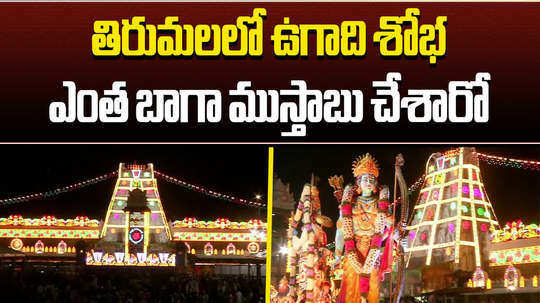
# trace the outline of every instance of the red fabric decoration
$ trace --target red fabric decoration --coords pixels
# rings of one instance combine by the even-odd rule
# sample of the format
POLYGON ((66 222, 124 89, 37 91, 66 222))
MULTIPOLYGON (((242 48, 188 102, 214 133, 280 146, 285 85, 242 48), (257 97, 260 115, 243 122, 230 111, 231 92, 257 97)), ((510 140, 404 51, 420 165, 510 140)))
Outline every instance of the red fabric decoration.
POLYGON ((387 211, 385 210, 387 210, 389 206, 389 202, 387 201, 379 201, 378 206, 379 204, 379 209, 387 211))
POLYGON ((345 241, 345 249, 346 251, 353 250, 355 249, 355 245, 354 240, 347 240, 349 241, 345 241))
POLYGON ((352 215, 352 205, 350 204, 346 204, 342 206, 341 207, 341 211, 343 215, 352 215))
POLYGON ((371 245, 371 246, 375 246, 380 247, 382 243, 382 238, 379 236, 375 236, 372 238, 371 245))
POLYGON ((359 280, 359 291, 362 293, 368 293, 369 291, 369 284, 370 278, 368 277, 360 277, 359 280))
POLYGON ((391 238, 391 234, 392 236, 394 232, 394 227, 392 226, 387 233, 388 233, 388 237, 385 246, 383 254, 381 258, 381 262, 379 270, 379 277, 381 281, 384 281, 384 274, 391 271, 391 267, 393 263, 393 253, 392 255, 393 250, 394 242, 391 238))

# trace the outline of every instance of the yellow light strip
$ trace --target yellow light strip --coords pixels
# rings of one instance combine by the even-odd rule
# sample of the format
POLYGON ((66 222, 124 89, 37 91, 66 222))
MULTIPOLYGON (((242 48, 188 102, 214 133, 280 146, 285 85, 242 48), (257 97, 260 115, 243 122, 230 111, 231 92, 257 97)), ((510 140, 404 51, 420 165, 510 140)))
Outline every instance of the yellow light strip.
POLYGON ((125 216, 124 236, 124 252, 126 257, 129 256, 129 233, 128 229, 129 223, 129 211, 127 211, 125 216))
POLYGON ((274 147, 269 147, 268 152, 268 182, 267 205, 267 234, 266 257, 266 274, 265 303, 271 303, 271 268, 272 246, 272 216, 273 208, 272 204, 273 200, 273 182, 274 160, 274 147))
POLYGON ((172 237, 170 229, 164 212, 160 194, 159 193, 157 185, 157 181, 154 174, 154 168, 153 164, 150 164, 151 172, 151 180, 156 197, 158 197, 158 204, 159 208, 162 218, 165 230, 169 241, 172 240, 172 237))
POLYGON ((144 253, 147 254, 147 250, 149 242, 149 231, 150 231, 148 227, 149 226, 150 214, 149 212, 145 212, 144 215, 144 253))
MULTIPOLYGON (((433 220, 434 224, 432 224, 429 242, 429 248, 427 254, 427 260, 430 262, 432 255, 433 246, 435 241, 436 228, 440 221, 439 220, 439 215, 441 203, 437 203, 433 220), (435 223, 436 221, 437 223, 436 225, 435 223)), ((438 200, 443 197, 444 192, 443 190, 446 179, 446 174, 442 174, 442 180, 439 185, 440 185, 439 193, 437 199, 438 200)), ((430 263, 426 263, 426 265, 430 265, 430 263)))
POLYGON ((111 199, 109 203, 108 211, 107 211, 105 220, 103 224, 102 232, 101 237, 105 237, 106 235, 107 227, 110 215, 114 205, 115 199, 115 194, 117 191, 119 186, 120 180, 120 175, 122 164, 121 162, 119 165, 118 172, 118 176, 113 193, 111 199))
MULTIPOLYGON (((450 202, 454 202, 457 198, 457 196, 455 197, 449 198, 436 202, 431 201, 417 205, 416 205, 414 209, 420 208, 424 208, 424 207, 438 204, 442 203, 442 204, 450 202)), ((464 202, 471 203, 480 204, 491 207, 491 204, 487 202, 482 200, 478 200, 467 198, 462 198, 463 203, 464 202)))
MULTIPOLYGON (((432 246, 435 250, 437 248, 442 248, 450 246, 458 245, 469 246, 474 247, 476 244, 474 242, 468 241, 460 241, 459 243, 455 242, 450 242, 446 243, 436 244, 432 246)), ((408 248, 404 250, 407 252, 427 250, 431 247, 428 245, 422 245, 424 246, 420 246, 413 248, 408 248)))
MULTIPOLYGON (((478 243, 479 243, 478 232, 478 226, 476 218, 476 213, 477 211, 476 204, 471 204, 472 223, 473 239, 476 244, 474 247, 475 251, 475 257, 476 267, 480 267, 481 265, 480 250, 478 243)), ((470 184, 469 187, 472 191, 473 187, 472 184, 470 184)), ((472 173, 474 169, 475 168, 471 168, 470 173, 472 173)), ((478 178, 478 174, 479 175, 477 171, 476 172, 478 178)), ((474 196, 474 193, 471 194, 474 196)), ((486 209, 486 211, 490 211, 488 210, 486 209)))
MULTIPOLYGON (((463 149, 460 149, 459 157, 459 161, 460 169, 458 173, 458 181, 459 179, 458 187, 461 191, 463 184, 463 173, 464 169, 468 169, 463 166, 463 149)), ((455 242, 456 244, 461 242, 461 231, 462 217, 458 216, 456 223, 456 231, 455 242)), ((460 245, 455 245, 454 254, 454 263, 459 264, 460 245)), ((461 211, 462 207, 463 199, 463 193, 461 192, 458 196, 457 211, 461 211)))
MULTIPOLYGON (((411 225, 406 227, 407 230, 413 230, 417 228, 418 227, 424 226, 428 226, 434 224, 435 221, 425 221, 419 223, 415 225, 411 225)), ((452 216, 454 217, 449 217, 444 219, 438 220, 437 223, 445 223, 450 222, 456 220, 458 216, 452 216)), ((498 222, 494 220, 481 218, 477 218, 476 220, 480 222, 484 222, 493 224, 498 225, 498 222)), ((473 218, 470 216, 466 216, 462 215, 461 217, 464 219, 470 220, 473 218)))

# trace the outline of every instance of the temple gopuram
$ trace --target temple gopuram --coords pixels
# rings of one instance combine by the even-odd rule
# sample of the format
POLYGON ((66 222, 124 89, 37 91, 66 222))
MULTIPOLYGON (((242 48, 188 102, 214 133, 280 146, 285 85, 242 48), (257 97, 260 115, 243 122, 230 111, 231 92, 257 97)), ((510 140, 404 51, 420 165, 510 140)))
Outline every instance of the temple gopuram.
POLYGON ((540 290, 538 282, 540 275, 540 228, 535 224, 527 225, 520 221, 509 222, 501 228, 482 178, 479 162, 479 154, 473 147, 463 147, 433 154, 427 161, 423 184, 414 207, 411 219, 407 227, 408 235, 405 249, 407 266, 404 294, 425 300, 430 297, 436 297, 444 302, 497 302, 506 300, 508 296, 519 296, 519 302, 540 302, 540 290))
POLYGON ((259 278, 266 256, 266 223, 254 218, 244 222, 235 222, 225 218, 208 221, 187 218, 172 221, 168 220, 164 211, 157 185, 156 174, 153 164, 141 165, 128 165, 121 163, 118 168, 117 179, 104 219, 100 220, 81 216, 68 219, 57 218, 53 216, 44 216, 40 218, 27 218, 22 215, 11 215, 6 218, 0 218, 0 266, 53 266, 67 270, 80 266, 95 267, 144 267, 181 268, 187 266, 213 266, 217 272, 226 274, 228 268, 240 265, 248 265, 248 273, 254 271, 259 278))

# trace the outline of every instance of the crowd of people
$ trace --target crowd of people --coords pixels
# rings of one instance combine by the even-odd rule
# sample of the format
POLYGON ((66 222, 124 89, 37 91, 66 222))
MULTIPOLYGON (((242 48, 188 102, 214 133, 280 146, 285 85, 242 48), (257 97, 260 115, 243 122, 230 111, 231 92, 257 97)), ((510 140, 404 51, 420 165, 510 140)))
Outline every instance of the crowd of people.
POLYGON ((196 278, 189 274, 182 274, 169 271, 165 272, 159 272, 146 270, 130 271, 111 270, 105 271, 83 271, 69 274, 57 272, 37 271, 20 273, 12 271, 1 271, 0 276, 1 297, 22 302, 127 302, 184 303, 255 303, 264 302, 264 284, 262 280, 243 276, 236 276, 220 277, 208 275, 196 278))

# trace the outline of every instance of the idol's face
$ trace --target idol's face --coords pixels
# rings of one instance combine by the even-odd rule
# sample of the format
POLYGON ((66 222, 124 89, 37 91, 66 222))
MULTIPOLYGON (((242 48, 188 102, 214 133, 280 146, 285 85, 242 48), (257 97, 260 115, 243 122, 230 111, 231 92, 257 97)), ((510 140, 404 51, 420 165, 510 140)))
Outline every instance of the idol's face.
POLYGON ((365 174, 360 177, 358 181, 358 185, 361 189, 363 194, 365 195, 369 195, 373 192, 376 187, 377 183, 377 181, 374 175, 369 174, 365 174))

